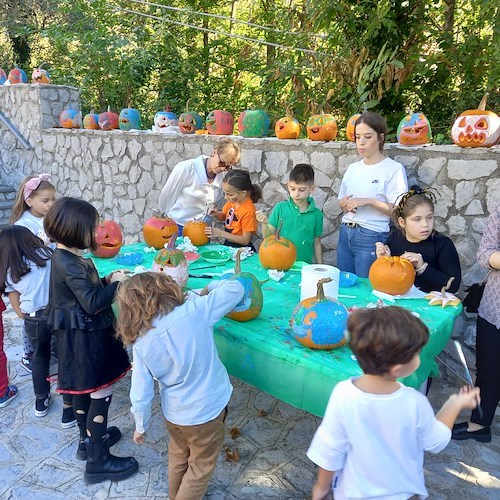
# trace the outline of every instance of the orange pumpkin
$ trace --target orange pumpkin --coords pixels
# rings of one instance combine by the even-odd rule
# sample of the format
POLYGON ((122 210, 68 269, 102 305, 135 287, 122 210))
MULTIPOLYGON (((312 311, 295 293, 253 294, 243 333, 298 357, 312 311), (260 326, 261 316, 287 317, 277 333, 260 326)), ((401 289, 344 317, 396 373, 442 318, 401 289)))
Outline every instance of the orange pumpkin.
POLYGON ((307 125, 307 134, 309 139, 315 141, 327 141, 334 140, 337 135, 337 124, 335 118, 330 114, 320 114, 318 115, 314 115, 309 118, 307 125))
POLYGON ((120 226, 115 222, 111 220, 104 220, 97 226, 95 240, 98 247, 96 250, 92 250, 92 254, 97 257, 104 258, 111 258, 118 254, 123 243, 123 235, 120 226))
POLYGON ((276 122, 275 129, 275 134, 278 139, 297 139, 300 135, 301 130, 301 126, 297 119, 290 115, 281 118, 276 122))
POLYGON ((194 245, 199 246, 207 244, 209 242, 209 238, 205 233, 205 229, 207 226, 206 222, 193 220, 187 222, 184 226, 182 235, 189 238, 194 245))
POLYGON ((158 216, 153 216, 146 221, 143 227, 143 235, 146 245, 159 249, 163 248, 164 244, 168 242, 171 236, 178 232, 178 227, 175 221, 171 218, 158 216))
POLYGON ((376 259, 370 268, 368 277, 373 289, 393 295, 402 295, 409 291, 415 280, 415 270, 412 264, 407 260, 397 256, 383 256, 376 259))
POLYGON ((477 109, 469 110, 462 113, 455 121, 452 128, 451 135, 453 142, 460 147, 490 147, 496 144, 500 137, 500 117, 494 112, 485 109, 487 100, 489 94, 487 93, 483 98, 477 109))
POLYGON ((267 269, 286 270, 290 269, 296 261, 297 253, 296 248, 292 241, 289 240, 280 236, 280 232, 283 224, 283 219, 281 219, 279 226, 277 229, 275 234, 264 239, 261 244, 259 250, 259 259, 262 266, 267 269))
POLYGON ((346 128, 346 135, 348 140, 352 142, 355 142, 355 126, 356 120, 361 116, 359 113, 351 116, 348 120, 346 128))

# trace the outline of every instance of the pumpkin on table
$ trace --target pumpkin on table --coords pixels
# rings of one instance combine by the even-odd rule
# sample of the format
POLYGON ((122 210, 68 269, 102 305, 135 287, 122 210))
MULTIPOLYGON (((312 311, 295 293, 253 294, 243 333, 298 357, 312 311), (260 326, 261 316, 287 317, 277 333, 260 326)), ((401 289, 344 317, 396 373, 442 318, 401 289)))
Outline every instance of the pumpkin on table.
POLYGON ((412 113, 412 111, 408 110, 407 114, 400 122, 397 131, 397 139, 400 144, 409 146, 426 144, 430 142, 432 136, 430 122, 424 114, 420 112, 412 113))
POLYGON ((269 129, 270 121, 269 117, 265 111, 258 109, 246 110, 239 115, 238 122, 238 129, 241 136, 249 138, 258 138, 267 136, 269 129))
POLYGON ((335 118, 330 114, 320 114, 318 115, 314 115, 310 117, 307 123, 307 134, 309 139, 313 141, 327 141, 334 140, 337 135, 337 124, 335 118))
POLYGON ((171 236, 178 232, 178 227, 175 221, 168 217, 154 215, 145 221, 143 228, 143 234, 144 240, 147 246, 159 249, 163 248, 164 246, 169 240, 171 236))
POLYGON ((193 220, 187 222, 183 227, 183 231, 182 235, 189 238, 193 245, 200 246, 207 244, 209 242, 209 238, 205 233, 205 228, 208 226, 206 222, 193 220))
POLYGON ((297 253, 296 248, 292 241, 281 236, 280 232, 283 225, 283 219, 281 219, 275 234, 269 236, 262 241, 259 250, 259 259, 262 266, 267 269, 286 270, 290 269, 296 261, 297 253))
POLYGON ((409 261, 398 256, 383 256, 376 259, 370 268, 368 277, 373 289, 382 292, 393 295, 402 295, 408 292, 414 283, 416 274, 413 266, 409 261))
POLYGON ((230 135, 233 133, 234 125, 234 120, 233 116, 230 112, 223 110, 213 110, 207 115, 206 120, 206 127, 208 134, 213 135, 230 135))
POLYGON ((222 280, 227 279, 240 281, 244 289, 244 296, 240 303, 236 305, 234 309, 227 314, 226 317, 241 322, 246 322, 258 316, 262 310, 263 304, 263 295, 260 282, 253 274, 246 272, 242 272, 241 267, 241 255, 242 249, 239 249, 236 254, 236 259, 234 273, 226 273, 221 278, 222 280))
POLYGON ((187 284, 188 278, 188 264, 184 254, 182 251, 175 248, 175 243, 177 236, 177 232, 169 239, 167 247, 159 250, 155 255, 151 270, 163 273, 169 276, 182 288, 187 284))
POLYGON ((321 278, 317 284, 317 292, 316 296, 307 298, 300 302, 294 309, 290 323, 293 330, 294 336, 302 345, 314 349, 331 349, 342 346, 346 343, 346 333, 348 314, 348 310, 343 304, 332 298, 325 297, 323 285, 333 279, 329 278, 321 278))
POLYGON ((94 256, 101 258, 112 258, 118 254, 123 244, 123 234, 119 225, 115 222, 111 220, 103 220, 97 227, 95 238, 97 249, 91 251, 94 256))
POLYGON ((486 105, 489 94, 487 93, 483 98, 477 109, 464 111, 455 121, 452 128, 451 135, 453 142, 460 147, 490 147, 495 145, 500 138, 500 117, 493 111, 486 110, 486 105))

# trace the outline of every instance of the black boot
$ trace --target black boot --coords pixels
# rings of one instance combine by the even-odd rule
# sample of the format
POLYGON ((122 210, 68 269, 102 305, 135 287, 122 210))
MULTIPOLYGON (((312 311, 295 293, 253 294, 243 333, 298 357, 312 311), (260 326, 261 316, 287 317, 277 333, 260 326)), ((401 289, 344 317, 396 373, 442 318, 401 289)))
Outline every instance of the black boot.
MULTIPOLYGON (((103 437, 103 442, 107 445, 108 449, 118 442, 122 435, 120 430, 117 427, 113 426, 108 428, 106 433, 103 437)), ((80 432, 80 439, 78 447, 76 456, 78 460, 87 460, 87 451, 85 443, 86 436, 80 432)))
POLYGON ((138 462, 132 457, 117 457, 110 454, 107 446, 104 442, 91 443, 88 437, 85 441, 88 456, 85 470, 84 479, 85 484, 95 484, 106 480, 117 481, 126 479, 138 470, 138 462))

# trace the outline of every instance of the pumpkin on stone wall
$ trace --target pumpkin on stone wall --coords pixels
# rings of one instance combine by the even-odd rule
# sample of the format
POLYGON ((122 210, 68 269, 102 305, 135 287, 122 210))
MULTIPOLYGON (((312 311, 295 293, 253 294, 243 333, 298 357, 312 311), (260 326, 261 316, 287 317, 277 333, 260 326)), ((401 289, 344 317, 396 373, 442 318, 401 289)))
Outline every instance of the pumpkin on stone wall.
POLYGON ((119 128, 119 114, 112 112, 110 106, 108 106, 108 110, 100 114, 98 122, 101 129, 104 130, 113 130, 119 128))
POLYGON ((15 66, 9 73, 8 78, 6 83, 10 85, 19 84, 28 82, 27 76, 25 71, 17 66, 15 66))
POLYGON ((330 141, 335 139, 337 135, 337 124, 335 118, 330 114, 318 114, 310 117, 307 123, 307 134, 309 139, 313 141, 330 141))
POLYGON ((352 142, 355 142, 355 126, 357 119, 362 115, 358 113, 353 115, 348 119, 346 127, 346 135, 348 140, 352 142))
POLYGON ((234 120, 233 116, 230 112, 223 110, 213 110, 207 115, 206 120, 206 129, 210 135, 230 135, 233 133, 234 125, 234 120))
POLYGON ((50 84, 51 82, 49 72, 45 69, 43 67, 45 63, 42 63, 41 65, 32 72, 32 83, 37 84, 50 84))
POLYGON ((430 122, 424 114, 420 112, 413 113, 410 109, 400 122, 397 131, 397 139, 400 144, 410 146, 426 144, 430 142, 432 137, 430 122))
POLYGON ((141 119, 140 112, 136 109, 128 107, 121 110, 119 116, 119 129, 124 131, 137 130, 141 130, 141 119))
POLYGON ((178 118, 176 114, 172 110, 170 105, 166 105, 164 111, 159 111, 155 114, 154 121, 153 131, 156 132, 165 133, 178 132, 178 118))
POLYGON ((66 109, 61 112, 59 118, 59 123, 61 127, 69 129, 80 128, 82 124, 81 112, 77 110, 73 109, 66 109))
POLYGON ((451 135, 453 141, 457 146, 464 147, 490 147, 496 144, 500 138, 500 117, 493 111, 486 110, 486 105, 489 94, 487 92, 481 101, 477 109, 464 111, 455 121, 452 128, 451 135))
POLYGON ((99 115, 91 111, 91 112, 85 115, 83 119, 83 126, 85 129, 92 130, 100 130, 99 121, 99 115))
POLYGON ((93 255, 100 258, 112 258, 118 254, 123 244, 123 234, 119 225, 115 222, 111 220, 104 220, 97 226, 95 238, 97 249, 92 251, 93 255))
POLYGON ((194 134, 198 130, 203 129, 203 121, 200 115, 193 111, 189 111, 189 101, 188 99, 184 113, 181 114, 178 121, 179 131, 184 134, 194 134))
POLYGON ((4 85, 7 80, 7 75, 3 69, 1 67, 0 70, 0 85, 4 85))
POLYGON ((280 118, 275 125, 275 134, 278 139, 298 139, 300 135, 301 130, 301 126, 298 120, 294 118, 291 110, 287 108, 287 113, 285 117, 280 118))
POLYGON ((258 109, 244 110, 239 116, 238 121, 238 130, 241 136, 249 138, 255 138, 267 136, 269 129, 270 121, 269 117, 265 111, 258 109))

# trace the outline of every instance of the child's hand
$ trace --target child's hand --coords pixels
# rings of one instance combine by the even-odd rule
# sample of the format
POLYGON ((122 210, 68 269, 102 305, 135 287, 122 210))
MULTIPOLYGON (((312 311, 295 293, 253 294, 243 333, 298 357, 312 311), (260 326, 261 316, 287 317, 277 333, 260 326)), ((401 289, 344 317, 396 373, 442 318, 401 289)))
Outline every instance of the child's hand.
POLYGON ((378 259, 378 257, 387 256, 391 256, 391 253, 389 247, 381 242, 377 242, 376 245, 376 255, 378 259))
POLYGON ((128 270, 119 270, 114 272, 109 275, 109 283, 120 282, 127 280, 129 277, 130 271, 128 270))
POLYGON ((225 232, 218 228, 209 226, 205 228, 205 234, 210 238, 223 237, 225 233, 225 232))
POLYGON ((467 409, 473 409, 477 407, 481 401, 480 394, 480 390, 478 387, 462 386, 459 392, 456 396, 460 401, 462 408, 467 409))
POLYGON ((136 444, 140 445, 144 443, 145 441, 145 433, 139 433, 136 429, 134 432, 133 438, 133 442, 136 444))
POLYGON ((415 269, 419 269, 424 265, 424 261, 421 254, 420 253, 410 252, 404 252, 401 256, 401 258, 403 258, 407 260, 413 265, 415 269))
POLYGON ((261 210, 257 210, 259 211, 256 211, 256 215, 257 221, 263 224, 268 224, 268 218, 265 212, 261 210))

